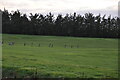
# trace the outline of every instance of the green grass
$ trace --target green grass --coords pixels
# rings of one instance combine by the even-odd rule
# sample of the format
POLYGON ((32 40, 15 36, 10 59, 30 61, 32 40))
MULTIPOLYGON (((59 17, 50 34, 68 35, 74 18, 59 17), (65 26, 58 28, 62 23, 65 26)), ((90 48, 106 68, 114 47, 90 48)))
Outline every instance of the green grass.
POLYGON ((118 71, 118 59, 117 61, 118 53, 118 40, 116 39, 112 39, 106 38, 108 39, 100 38, 88 38, 68 37, 64 37, 48 36, 44 36, 24 35, 13 35, 3 34, 3 38, 4 44, 2 48, 3 50, 3 76, 6 77, 4 76, 12 77, 13 75, 17 75, 17 77, 29 76, 33 76, 37 68, 37 77, 67 77, 72 78, 79 77, 84 78, 82 77, 91 78, 104 78, 109 77, 116 78, 118 74, 117 69, 118 71), (15 42, 15 45, 11 46, 8 45, 8 42, 15 42), (65 43, 67 45, 72 45, 75 47, 71 48, 70 46, 66 48, 64 48, 65 43), (49 43, 55 44, 53 48, 48 47, 49 43), (23 43, 27 43, 27 45, 23 47, 23 43), (75 46, 77 45, 81 46, 78 48, 75 46), (41 46, 39 47, 38 45, 40 42, 41 46), (33 43, 33 46, 31 46, 31 43, 33 43))

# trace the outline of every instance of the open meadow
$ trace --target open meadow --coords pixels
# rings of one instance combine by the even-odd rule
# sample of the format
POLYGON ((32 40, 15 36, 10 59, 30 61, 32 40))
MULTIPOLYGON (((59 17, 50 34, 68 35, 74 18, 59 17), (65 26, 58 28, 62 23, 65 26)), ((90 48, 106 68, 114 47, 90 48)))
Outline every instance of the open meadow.
POLYGON ((102 38, 89 38, 69 37, 64 37, 58 36, 60 37, 52 36, 45 36, 25 35, 16 35, 4 34, 2 35, 3 39, 2 51, 3 65, 3 77, 15 77, 13 76, 20 77, 39 77, 56 78, 60 77, 73 78, 77 77, 84 78, 107 78, 105 77, 113 78, 117 78, 118 72, 118 39, 102 38), (15 44, 10 44, 12 42, 15 44))

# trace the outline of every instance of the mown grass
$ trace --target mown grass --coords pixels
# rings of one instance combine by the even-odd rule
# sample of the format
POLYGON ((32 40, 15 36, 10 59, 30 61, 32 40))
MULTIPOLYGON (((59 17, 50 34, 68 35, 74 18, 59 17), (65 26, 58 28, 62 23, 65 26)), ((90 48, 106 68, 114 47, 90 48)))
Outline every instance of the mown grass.
POLYGON ((11 77, 15 75, 18 77, 29 76, 35 76, 36 73, 37 75, 37 77, 63 77, 76 78, 74 77, 99 78, 110 77, 114 78, 118 77, 118 71, 117 73, 118 67, 118 39, 113 39, 105 38, 107 39, 101 38, 88 38, 68 37, 64 37, 48 36, 44 36, 24 35, 17 35, 3 34, 3 41, 4 43, 2 48, 3 50, 3 74, 4 78, 6 76, 11 77), (8 42, 15 42, 15 45, 12 46, 8 45, 8 42), (53 47, 48 47, 48 46, 51 42, 53 45, 53 47), (22 45, 26 42, 26 46, 22 45), (79 48, 75 47, 79 44, 79 48), (64 44, 68 46, 65 48, 64 44), (73 46, 71 49, 71 45, 73 46), (40 45, 40 46, 37 45, 41 44, 40 45), (33 46, 32 44, 33 42, 33 46), (37 74, 36 72, 37 70, 37 74))

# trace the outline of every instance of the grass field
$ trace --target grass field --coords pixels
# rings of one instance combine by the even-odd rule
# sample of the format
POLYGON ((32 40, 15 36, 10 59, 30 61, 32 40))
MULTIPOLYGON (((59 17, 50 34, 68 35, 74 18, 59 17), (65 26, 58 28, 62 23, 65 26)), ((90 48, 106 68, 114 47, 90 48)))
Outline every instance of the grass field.
POLYGON ((64 37, 48 36, 44 36, 24 35, 13 35, 3 34, 3 41, 4 43, 2 48, 3 50, 3 73, 3 77, 12 77, 15 75, 18 77, 28 77, 32 76, 32 77, 36 75, 38 77, 66 77, 73 78, 77 77, 86 78, 104 78, 109 77, 116 78, 118 74, 117 70, 118 66, 118 40, 116 39, 112 39, 106 38, 108 39, 100 38, 86 38, 68 37, 64 37), (8 45, 8 42, 15 42, 15 45, 11 45, 13 46, 8 45), (50 43, 53 44, 53 47, 48 47, 50 43), (25 46, 22 44, 26 43, 26 45, 25 46), (65 47, 64 45, 66 45, 66 49, 65 47), (40 45, 40 46, 37 45, 41 44, 40 45), (76 46, 79 45, 79 47, 76 46), (32 44, 33 42, 33 46, 32 44), (72 49, 71 47, 72 45, 72 49))

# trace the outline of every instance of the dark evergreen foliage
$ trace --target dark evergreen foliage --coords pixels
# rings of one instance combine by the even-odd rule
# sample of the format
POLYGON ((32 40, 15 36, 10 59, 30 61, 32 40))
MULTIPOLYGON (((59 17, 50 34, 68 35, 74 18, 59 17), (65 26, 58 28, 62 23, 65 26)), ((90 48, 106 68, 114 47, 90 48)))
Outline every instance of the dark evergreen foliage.
POLYGON ((86 37, 94 37, 111 38, 120 38, 119 34, 120 32, 120 19, 117 17, 111 18, 111 16, 110 16, 107 18, 105 18, 105 14, 102 18, 100 14, 96 16, 95 16, 91 13, 87 13, 83 16, 82 16, 79 14, 73 13, 75 14, 66 14, 63 18, 63 15, 61 14, 57 14, 59 15, 55 18, 54 19, 54 15, 51 13, 48 14, 44 16, 45 15, 39 14, 34 14, 30 13, 30 15, 28 18, 26 14, 22 14, 19 10, 12 12, 14 13, 9 13, 8 10, 6 10, 4 9, 2 16, 3 29, 3 33, 14 34, 23 34, 40 35, 46 35, 63 36, 69 36, 86 37))

